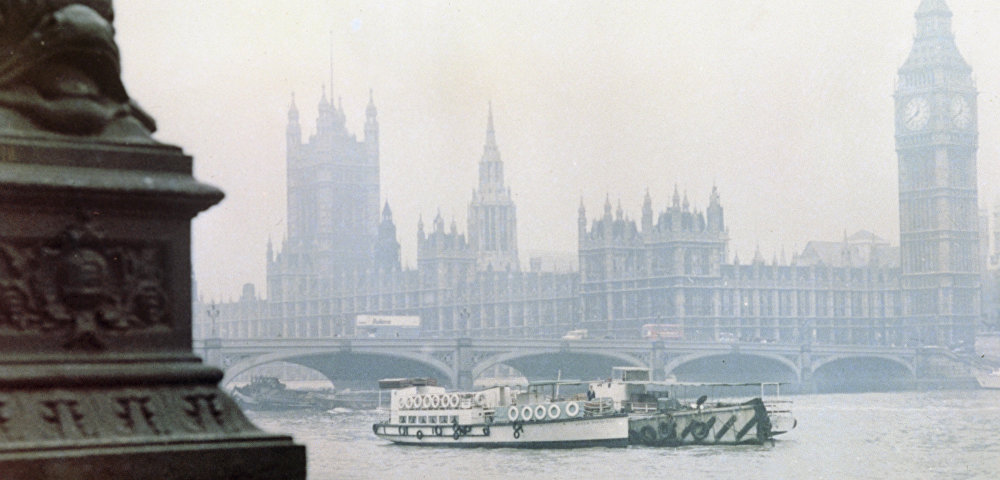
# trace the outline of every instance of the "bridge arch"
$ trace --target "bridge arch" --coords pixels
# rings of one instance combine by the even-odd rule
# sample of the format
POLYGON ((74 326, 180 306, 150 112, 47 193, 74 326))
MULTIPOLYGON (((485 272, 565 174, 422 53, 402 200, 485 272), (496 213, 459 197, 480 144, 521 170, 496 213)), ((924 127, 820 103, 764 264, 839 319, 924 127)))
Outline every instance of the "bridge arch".
POLYGON ((456 377, 451 366, 430 356, 416 352, 398 351, 389 352, 365 349, 346 350, 342 348, 335 348, 331 349, 301 349, 257 355, 245 358, 223 369, 225 373, 220 385, 224 386, 238 375, 255 367, 281 361, 299 364, 315 369, 325 374, 321 369, 317 369, 312 362, 302 362, 303 359, 327 356, 358 355, 382 357, 413 362, 426 367, 438 373, 449 381, 450 385, 455 385, 456 377))
MULTIPOLYGON (((600 358, 605 360, 598 363, 606 363, 612 366, 626 366, 649 367, 641 359, 628 353, 609 351, 596 351, 592 349, 572 348, 537 348, 518 351, 501 353, 490 356, 478 362, 472 369, 472 378, 478 378, 485 370, 500 364, 504 364, 517 368, 518 360, 543 357, 579 357, 600 358)), ((590 376, 604 377, 610 375, 610 367, 602 371, 593 371, 590 376)), ((553 380, 558 372, 553 371, 549 375, 553 380)), ((528 372, 521 371, 527 376, 528 372)))
POLYGON ((829 364, 836 362, 840 362, 865 359, 876 359, 883 360, 892 364, 896 364, 906 369, 912 378, 916 376, 916 370, 915 366, 898 357, 890 355, 874 354, 864 354, 860 355, 855 354, 851 355, 834 355, 812 362, 812 368, 813 372, 818 371, 829 364))
POLYGON ((833 355, 813 361, 811 374, 809 379, 815 391, 824 393, 829 392, 883 391, 909 388, 917 378, 917 368, 900 357, 885 354, 871 353, 863 354, 851 354, 833 355))
MULTIPOLYGON (((715 357, 754 357, 771 361, 780 365, 788 369, 793 376, 795 381, 800 381, 802 377, 801 369, 796 363, 781 355, 767 353, 745 352, 716 352, 702 352, 687 354, 673 358, 664 364, 664 375, 669 376, 675 373, 680 366, 715 357)), ((775 379, 758 379, 762 381, 769 381, 775 379)))

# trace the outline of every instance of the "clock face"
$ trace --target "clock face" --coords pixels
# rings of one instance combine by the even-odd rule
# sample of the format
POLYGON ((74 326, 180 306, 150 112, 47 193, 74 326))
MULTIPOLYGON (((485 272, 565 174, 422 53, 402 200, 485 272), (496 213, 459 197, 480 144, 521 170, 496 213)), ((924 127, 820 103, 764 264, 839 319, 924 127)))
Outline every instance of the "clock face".
POLYGON ((903 122, 906 127, 911 130, 917 130, 923 128, 928 122, 930 115, 930 106, 928 101, 922 97, 918 97, 910 100, 903 109, 903 122))
POLYGON ((972 122, 972 112, 971 107, 965 97, 957 94, 952 100, 949 109, 949 116, 954 126, 960 129, 963 129, 969 126, 972 122))

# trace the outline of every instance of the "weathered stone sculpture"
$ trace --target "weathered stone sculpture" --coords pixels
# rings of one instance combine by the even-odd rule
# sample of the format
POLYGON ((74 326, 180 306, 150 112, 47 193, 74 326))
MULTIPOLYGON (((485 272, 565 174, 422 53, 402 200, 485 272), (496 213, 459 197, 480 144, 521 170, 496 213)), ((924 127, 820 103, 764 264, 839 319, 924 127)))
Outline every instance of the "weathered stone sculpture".
POLYGON ((304 449, 287 437, 268 434, 254 427, 217 385, 223 373, 202 363, 191 351, 190 219, 222 199, 222 191, 193 179, 190 158, 177 148, 160 144, 150 137, 155 122, 129 98, 120 80, 118 52, 113 37, 111 1, 95 0, 0 0, 0 479, 39 478, 292 479, 305 477, 304 449))

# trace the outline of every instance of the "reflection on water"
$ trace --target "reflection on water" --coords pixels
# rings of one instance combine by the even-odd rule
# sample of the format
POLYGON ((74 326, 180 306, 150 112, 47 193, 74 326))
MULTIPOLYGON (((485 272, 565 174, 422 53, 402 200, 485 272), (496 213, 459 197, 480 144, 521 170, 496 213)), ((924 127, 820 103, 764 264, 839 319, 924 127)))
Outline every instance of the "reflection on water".
POLYGON ((771 446, 708 447, 547 450, 426 448, 397 446, 375 438, 370 425, 383 417, 373 412, 336 413, 322 412, 248 412, 256 424, 271 432, 289 433, 308 448, 310 480, 395 478, 414 479, 560 479, 617 478, 780 479, 993 479, 1000 473, 1000 390, 959 391, 792 396, 798 427, 771 446))

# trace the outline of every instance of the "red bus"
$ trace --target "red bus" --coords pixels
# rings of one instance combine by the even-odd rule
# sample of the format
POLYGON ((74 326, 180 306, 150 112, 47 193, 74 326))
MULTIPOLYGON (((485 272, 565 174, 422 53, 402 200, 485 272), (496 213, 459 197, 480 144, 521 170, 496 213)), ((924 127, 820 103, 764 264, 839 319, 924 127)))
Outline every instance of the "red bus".
POLYGON ((642 339, 659 340, 682 340, 684 337, 683 326, 678 324, 646 324, 642 326, 642 339))

